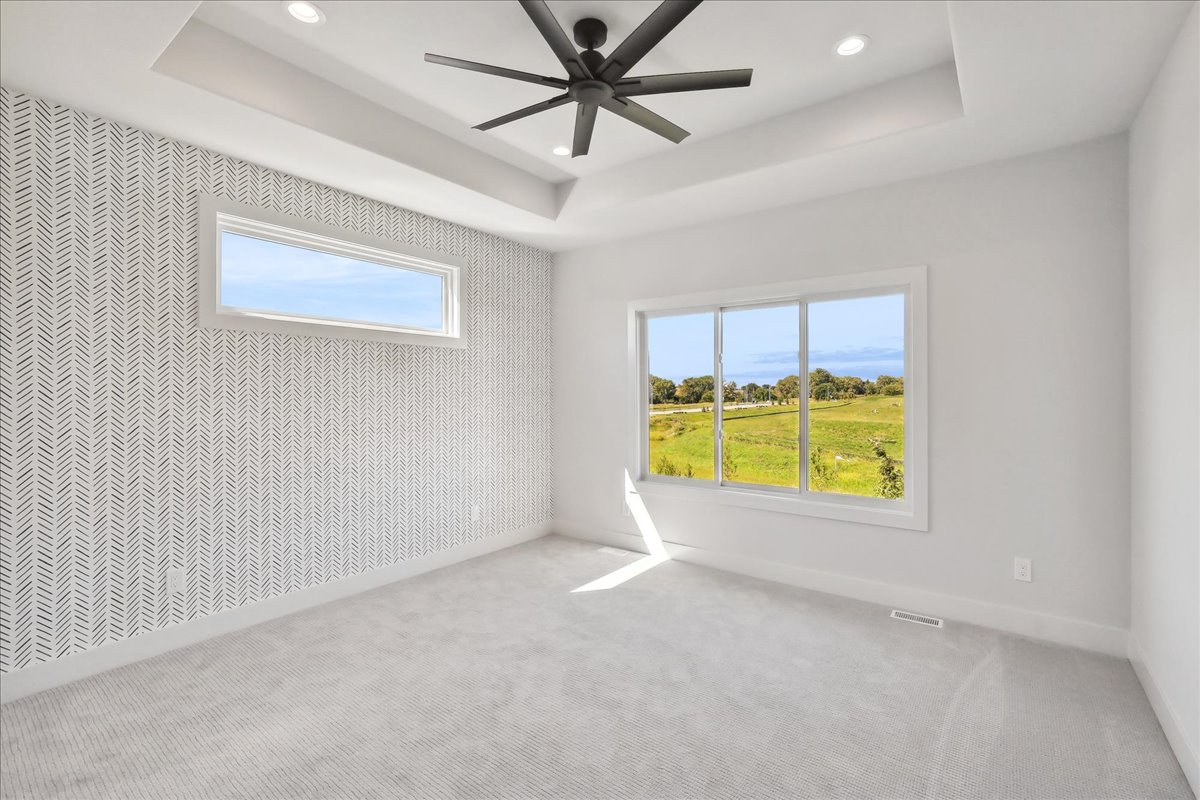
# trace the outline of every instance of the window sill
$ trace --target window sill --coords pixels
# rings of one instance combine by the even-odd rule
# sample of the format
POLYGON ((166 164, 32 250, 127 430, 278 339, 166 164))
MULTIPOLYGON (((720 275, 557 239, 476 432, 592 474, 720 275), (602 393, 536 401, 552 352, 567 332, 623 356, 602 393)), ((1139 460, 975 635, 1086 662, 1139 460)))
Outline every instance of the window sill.
POLYGON ((771 512, 792 514, 918 531, 928 531, 927 514, 908 506, 893 509, 867 505, 871 501, 824 499, 819 500, 740 487, 691 486, 681 482, 647 479, 635 481, 635 488, 638 494, 739 507, 771 512))
POLYGON ((453 336, 438 332, 423 333, 398 330, 369 324, 324 322, 317 320, 265 313, 249 313, 233 311, 215 311, 201 307, 198 324, 203 328, 237 330, 298 336, 360 340, 439 347, 466 348, 466 341, 460 336, 453 336))

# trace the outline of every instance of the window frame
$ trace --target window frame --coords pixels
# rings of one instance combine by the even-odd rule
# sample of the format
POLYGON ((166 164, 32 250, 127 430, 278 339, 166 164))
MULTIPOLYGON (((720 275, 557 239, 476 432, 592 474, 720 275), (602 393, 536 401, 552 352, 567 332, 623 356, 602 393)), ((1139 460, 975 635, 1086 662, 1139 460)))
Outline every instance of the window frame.
POLYGON ((630 418, 635 421, 627 452, 627 467, 639 493, 922 531, 928 531, 927 477, 928 473, 926 368, 927 348, 926 266, 811 278, 806 280, 631 301, 628 305, 628 344, 630 368, 633 372, 630 418), (807 308, 809 303, 901 293, 905 296, 905 449, 904 453, 905 497, 899 501, 808 490, 808 351, 807 308), (800 380, 799 485, 798 489, 724 481, 721 468, 723 399, 716 393, 723 382, 721 355, 722 309, 760 307, 796 303, 800 304, 800 380), (653 475, 649 468, 649 438, 647 318, 709 312, 714 315, 713 367, 714 371, 714 478, 700 479, 653 475))
POLYGON ((284 334, 461 348, 466 346, 462 326, 465 262, 457 257, 383 239, 205 194, 199 201, 200 226, 199 317, 200 327, 254 331, 284 334), (401 269, 435 275, 442 279, 442 326, 441 330, 221 305, 220 299, 221 279, 221 236, 226 232, 401 269))

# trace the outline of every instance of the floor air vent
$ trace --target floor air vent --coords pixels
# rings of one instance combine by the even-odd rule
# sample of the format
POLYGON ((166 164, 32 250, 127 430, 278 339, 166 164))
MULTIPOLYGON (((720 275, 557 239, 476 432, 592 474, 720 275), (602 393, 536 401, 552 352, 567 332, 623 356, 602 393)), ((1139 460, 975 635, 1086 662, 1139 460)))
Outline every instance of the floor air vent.
POLYGON ((899 610, 893 609, 890 616, 895 619, 906 621, 933 627, 941 628, 945 625, 942 619, 936 618, 899 610))

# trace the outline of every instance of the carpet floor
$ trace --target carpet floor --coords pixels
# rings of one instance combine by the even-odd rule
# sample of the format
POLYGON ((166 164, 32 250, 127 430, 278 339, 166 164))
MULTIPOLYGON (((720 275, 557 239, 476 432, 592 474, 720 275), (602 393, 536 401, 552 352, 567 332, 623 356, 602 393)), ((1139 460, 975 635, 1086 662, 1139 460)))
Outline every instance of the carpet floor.
POLYGON ((582 542, 549 537, 235 633, 8 704, 0 712, 0 793, 5 798, 198 798, 1151 798, 1190 798, 1190 791, 1128 661, 951 622, 941 631, 891 619, 883 607, 669 561, 611 589, 573 593, 574 589, 634 561, 582 542))

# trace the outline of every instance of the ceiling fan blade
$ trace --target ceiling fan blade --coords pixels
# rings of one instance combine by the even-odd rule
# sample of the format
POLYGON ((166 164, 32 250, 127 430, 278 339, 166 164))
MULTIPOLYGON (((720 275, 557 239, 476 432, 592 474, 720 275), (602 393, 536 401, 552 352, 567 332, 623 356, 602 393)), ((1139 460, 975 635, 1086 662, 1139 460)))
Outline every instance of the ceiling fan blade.
POLYGON ((621 79, 614 86, 615 93, 622 97, 667 93, 746 87, 750 85, 753 69, 738 69, 657 75, 621 79))
POLYGON ((568 95, 565 94, 540 102, 474 126, 478 130, 485 131, 565 104, 572 101, 568 95))
POLYGON ((679 143, 691 133, 629 99, 613 97, 603 102, 602 106, 606 109, 675 143, 679 143))
POLYGON ((595 104, 582 103, 578 104, 571 158, 588 154, 598 110, 595 104))
POLYGON ((562 79, 537 75, 521 71, 454 58, 434 54, 426 53, 424 58, 426 62, 448 66, 516 80, 539 84, 564 89, 568 87, 568 81, 562 79))
POLYGON ((561 27, 544 0, 520 0, 521 5, 573 80, 592 79, 592 74, 581 58, 571 41, 561 27))
POLYGON ((638 63, 641 59, 699 5, 702 0, 664 0, 664 2, 607 57, 597 70, 597 77, 611 85, 621 78, 638 63))

